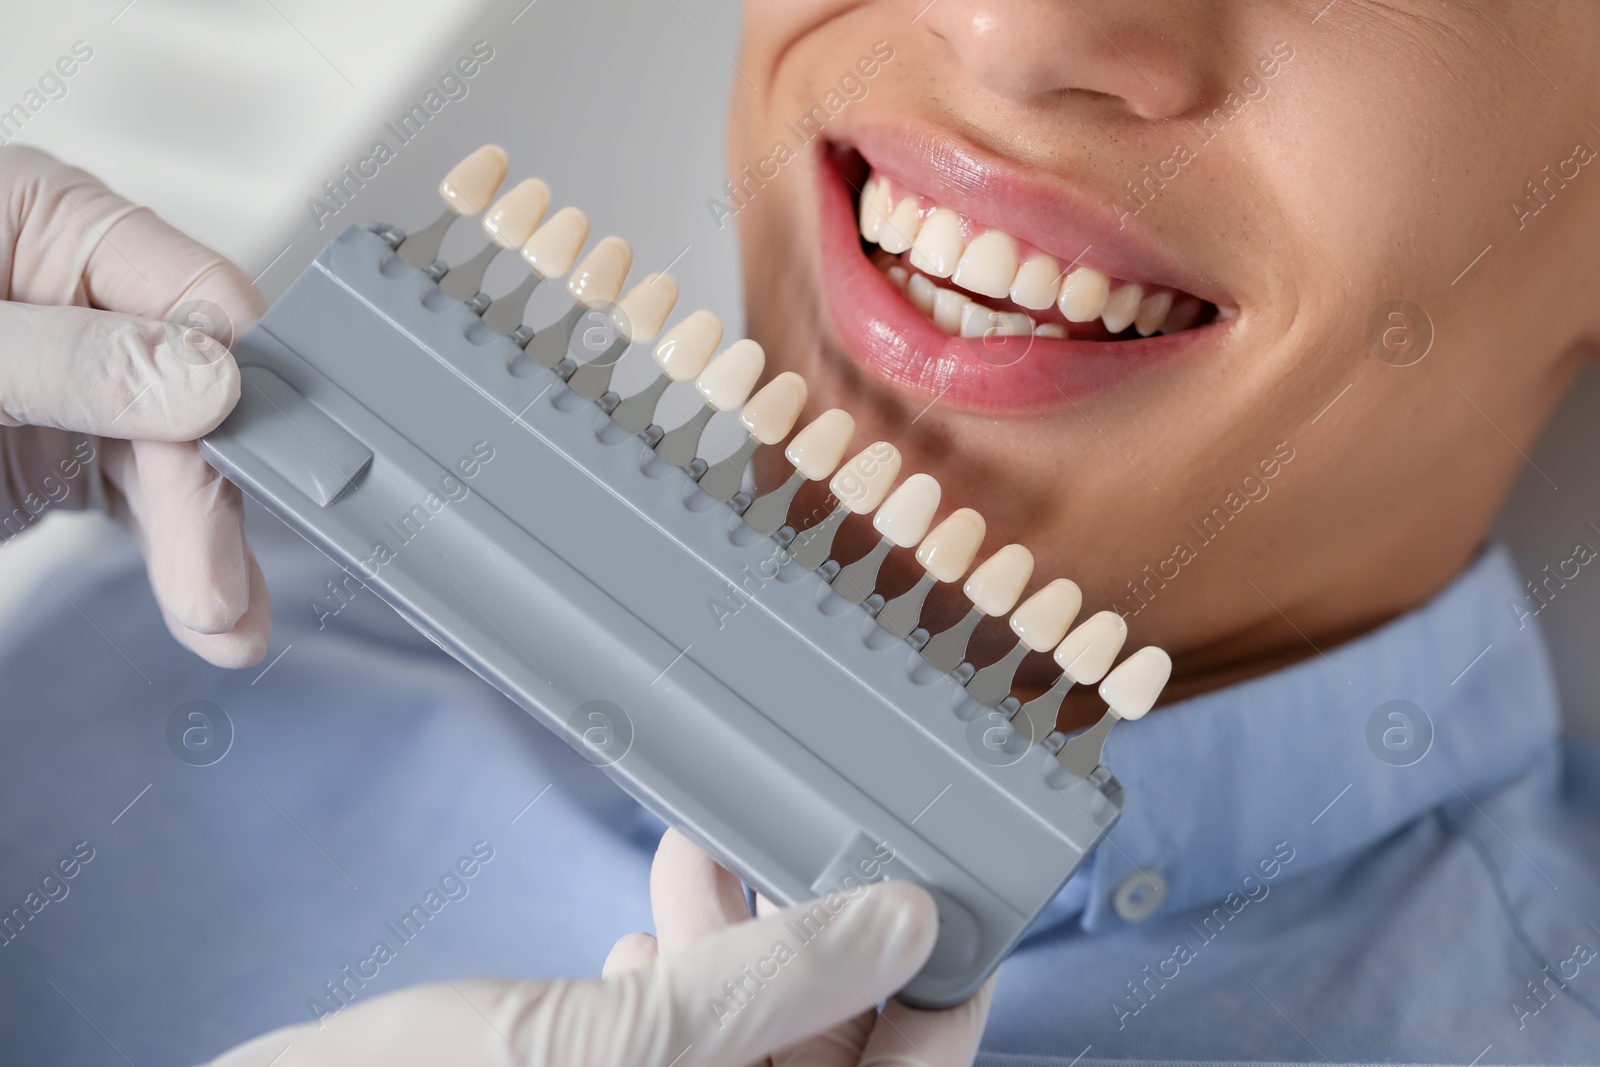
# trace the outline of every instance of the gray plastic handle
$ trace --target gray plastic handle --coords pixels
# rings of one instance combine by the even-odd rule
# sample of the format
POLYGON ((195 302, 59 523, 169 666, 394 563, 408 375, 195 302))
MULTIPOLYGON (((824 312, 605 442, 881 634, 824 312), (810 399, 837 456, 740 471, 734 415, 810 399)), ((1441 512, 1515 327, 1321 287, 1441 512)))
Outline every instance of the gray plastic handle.
POLYGON ((1080 778, 924 662, 909 643, 888 636, 863 609, 831 593, 822 575, 788 563, 781 549, 561 383, 365 228, 342 231, 233 349, 245 382, 237 409, 201 446, 212 464, 386 600, 413 625, 568 741, 646 807, 686 833, 763 894, 783 906, 884 878, 907 878, 927 887, 939 904, 941 931, 933 956, 899 997, 914 1006, 948 1007, 974 992, 1121 814, 1122 788, 1104 768, 1080 778))

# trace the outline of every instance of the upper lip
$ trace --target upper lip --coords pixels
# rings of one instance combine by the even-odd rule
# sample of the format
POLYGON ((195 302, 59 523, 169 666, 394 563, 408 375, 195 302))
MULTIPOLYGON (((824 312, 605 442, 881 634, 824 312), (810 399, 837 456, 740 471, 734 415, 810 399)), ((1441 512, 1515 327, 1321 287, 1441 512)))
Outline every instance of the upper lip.
POLYGON ((855 120, 829 129, 830 140, 859 152, 873 170, 901 187, 921 194, 976 221, 1034 245, 1066 265, 1088 266, 1120 280, 1167 287, 1227 308, 1227 300, 1212 283, 1181 262, 1176 254, 1143 231, 1135 217, 1122 222, 1105 204, 1110 198, 1093 194, 1082 180, 1057 174, 1041 175, 950 130, 936 130, 901 118, 892 123, 852 116, 855 120))

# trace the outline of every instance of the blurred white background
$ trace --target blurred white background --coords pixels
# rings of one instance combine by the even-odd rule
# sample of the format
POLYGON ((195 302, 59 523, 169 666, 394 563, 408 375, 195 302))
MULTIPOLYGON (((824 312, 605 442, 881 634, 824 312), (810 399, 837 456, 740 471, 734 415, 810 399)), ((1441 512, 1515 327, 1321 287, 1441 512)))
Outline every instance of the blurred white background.
MULTIPOLYGON (((412 0, 243 0, 99 0, 69 4, 10 5, 0 51, 0 111, 21 100, 50 66, 80 40, 94 49, 61 98, 48 101, 16 137, 83 166, 244 265, 271 298, 289 282, 328 237, 347 222, 384 219, 415 228, 439 210, 432 190, 448 165, 484 140, 504 144, 512 155, 512 178, 537 173, 552 185, 556 204, 575 203, 592 215, 596 235, 619 232, 633 243, 641 272, 671 263, 682 284, 681 311, 709 306, 736 330, 741 317, 733 230, 716 230, 705 203, 721 186, 723 118, 739 21, 736 0, 463 0, 430 4, 412 0), (462 100, 452 102, 322 230, 306 205, 341 168, 367 155, 385 125, 420 99, 458 57, 481 39, 495 51, 462 100)), ((1499 524, 1528 580, 1571 557, 1579 540, 1600 550, 1600 375, 1591 368, 1531 458, 1499 524)), ((1538 617, 1552 648, 1573 731, 1600 738, 1600 570, 1585 567, 1538 617)), ((0 610, 14 610, 46 568, 113 535, 94 519, 56 515, 0 550, 0 610)), ((479 238, 460 226, 446 251, 473 250, 479 238)), ((1451 358, 1438 344, 1428 359, 1451 358)))

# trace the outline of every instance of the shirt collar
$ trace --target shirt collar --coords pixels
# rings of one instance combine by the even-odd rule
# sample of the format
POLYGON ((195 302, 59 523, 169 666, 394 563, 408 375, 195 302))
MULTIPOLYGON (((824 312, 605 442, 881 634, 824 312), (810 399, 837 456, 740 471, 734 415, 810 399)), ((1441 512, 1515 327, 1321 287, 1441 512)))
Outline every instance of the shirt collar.
POLYGON ((1527 766, 1560 733, 1557 700, 1544 646, 1535 625, 1521 623, 1507 605, 1523 592, 1507 551, 1495 546, 1427 604, 1359 638, 1267 675, 1163 708, 1139 721, 1119 723, 1105 743, 1105 761, 1125 787, 1125 809, 1117 827, 1056 903, 1082 905, 1082 927, 1091 930, 1115 928, 1127 921, 1113 900, 1137 880, 1164 887, 1152 914, 1168 915, 1249 891, 1270 870, 1275 878, 1302 873, 1368 846, 1441 803, 1476 793, 1527 766), (1139 871, 1155 871, 1160 878, 1142 879, 1139 871))

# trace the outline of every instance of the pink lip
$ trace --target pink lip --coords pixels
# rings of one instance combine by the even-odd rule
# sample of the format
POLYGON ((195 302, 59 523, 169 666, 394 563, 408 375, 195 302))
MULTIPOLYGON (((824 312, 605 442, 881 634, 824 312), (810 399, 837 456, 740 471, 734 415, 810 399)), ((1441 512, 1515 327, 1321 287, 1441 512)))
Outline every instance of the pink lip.
MULTIPOLYGON (((853 195, 834 151, 819 153, 823 282, 826 304, 843 347, 863 367, 895 385, 945 400, 961 408, 998 414, 1061 406, 1113 385, 1216 336, 1221 322, 1171 335, 1114 342, 1073 341, 1033 337, 962 338, 945 335, 869 262, 861 249, 853 195)), ((1001 217, 1037 210, 1037 200, 1024 204, 980 203, 984 221, 1048 249, 1052 245, 1035 240, 1039 227, 1010 229, 1001 217)), ((1130 265, 1138 256, 1118 254, 1116 276, 1162 283, 1202 296, 1153 262, 1147 271, 1130 265)), ((955 210, 967 213, 961 198, 942 188, 936 195, 955 210)), ((1126 253, 1129 241, 1112 248, 1113 253, 1126 253)), ((966 189, 982 184, 979 178, 970 178, 966 189)), ((908 183, 913 188, 928 188, 927 184, 908 183)))

